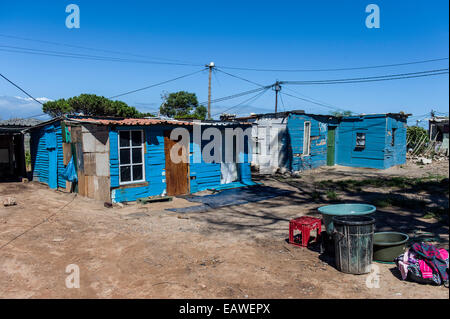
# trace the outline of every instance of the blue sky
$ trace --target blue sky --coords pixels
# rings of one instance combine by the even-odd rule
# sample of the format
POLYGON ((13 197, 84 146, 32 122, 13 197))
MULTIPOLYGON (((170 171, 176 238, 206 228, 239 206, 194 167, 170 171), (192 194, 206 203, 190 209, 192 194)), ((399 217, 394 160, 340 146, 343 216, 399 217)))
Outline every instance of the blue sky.
MULTIPOLYGON (((126 52, 131 55, 120 55, 0 36, 0 72, 24 88, 35 97, 47 99, 65 98, 83 93, 111 96, 200 70, 201 66, 184 66, 85 60, 1 51, 9 46, 76 53, 130 59, 162 61, 177 61, 201 65, 214 61, 218 68, 227 66, 236 67, 282 69, 342 68, 388 64, 448 57, 449 39, 448 1, 304 1, 168 1, 128 1, 124 2, 72 0, 68 1, 1 1, 0 6, 0 35, 12 36, 106 50, 126 52), (369 29, 365 27, 366 5, 374 3, 380 7, 380 29, 369 29), (68 29, 65 25, 67 14, 64 9, 72 2, 80 7, 80 29, 68 29)), ((340 108, 362 113, 393 112, 404 111, 412 113, 419 118, 433 109, 448 114, 449 99, 448 74, 439 76, 393 81, 351 84, 283 87, 279 110, 301 109, 316 113, 330 113, 329 109, 282 94, 287 93, 316 99, 340 108)), ((277 80, 313 80, 372 76, 448 68, 448 60, 430 63, 388 68, 332 72, 259 72, 223 69, 228 72, 262 84, 269 84, 277 80)), ((207 101, 207 71, 181 80, 125 96, 120 99, 144 111, 156 111, 161 104, 161 93, 185 90, 196 93, 200 102, 207 101)), ((4 119, 41 113, 39 104, 25 99, 25 95, 0 78, 0 117, 4 119)), ((213 99, 257 88, 251 84, 216 71, 213 77, 213 99)), ((274 92, 268 91, 250 105, 244 103, 232 111, 245 116, 251 112, 271 112, 274 108, 274 92)), ((212 105, 212 114, 217 113, 248 99, 250 95, 212 105)))

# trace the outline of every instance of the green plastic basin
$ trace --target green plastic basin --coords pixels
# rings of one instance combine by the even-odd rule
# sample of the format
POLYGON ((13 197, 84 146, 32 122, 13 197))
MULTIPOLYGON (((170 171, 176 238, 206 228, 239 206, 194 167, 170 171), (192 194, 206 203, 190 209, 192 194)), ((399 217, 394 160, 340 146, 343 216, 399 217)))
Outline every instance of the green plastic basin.
POLYGON ((379 232, 374 234, 373 249, 373 258, 375 261, 388 262, 393 262, 396 257, 397 257, 405 251, 406 245, 410 237, 406 234, 398 232, 379 232))
POLYGON ((364 215, 368 215, 373 213, 376 211, 376 207, 372 205, 366 204, 336 204, 332 205, 328 205, 318 208, 319 212, 322 214, 325 227, 328 234, 331 235, 333 234, 334 226, 332 220, 333 216, 342 216, 351 215, 355 216, 364 215))

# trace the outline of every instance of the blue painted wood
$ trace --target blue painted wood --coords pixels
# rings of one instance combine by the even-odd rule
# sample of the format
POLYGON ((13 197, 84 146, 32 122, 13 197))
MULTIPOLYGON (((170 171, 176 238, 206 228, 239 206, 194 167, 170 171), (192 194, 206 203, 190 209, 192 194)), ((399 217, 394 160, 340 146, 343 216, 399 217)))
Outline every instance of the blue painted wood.
POLYGON ((315 168, 326 165, 327 149, 327 143, 328 125, 335 124, 333 120, 328 117, 308 114, 290 114, 288 118, 287 125, 288 139, 287 143, 289 152, 288 168, 292 171, 301 171, 315 168), (311 122, 311 140, 310 155, 303 155, 304 130, 305 122, 311 122))
POLYGON ((387 115, 382 114, 378 115, 373 115, 346 117, 342 119, 337 131, 336 146, 337 158, 336 163, 340 165, 354 167, 362 167, 384 169, 396 165, 402 164, 406 162, 406 121, 398 119, 387 115), (366 133, 366 147, 363 149, 356 148, 356 133, 366 133), (391 146, 393 128, 396 128, 395 134, 396 136, 395 147, 391 146))
POLYGON ((63 158, 61 129, 60 122, 56 122, 31 131, 31 148, 30 150, 32 161, 33 179, 46 184, 51 188, 55 189, 59 187, 65 188, 65 180, 60 175, 60 174, 64 168, 63 158))
MULTIPOLYGON (((164 131, 172 129, 174 127, 153 125, 149 127, 137 127, 139 126, 110 128, 109 136, 110 138, 110 170, 112 193, 112 201, 116 202, 133 201, 143 197, 166 194, 165 169, 164 131), (129 185, 125 188, 121 188, 119 184, 118 140, 118 130, 143 129, 145 134, 146 144, 146 149, 144 153, 145 165, 145 178, 148 185, 144 186, 133 187, 129 185)), ((193 193, 204 190, 222 188, 227 186, 221 184, 221 163, 206 163, 200 155, 200 163, 193 163, 194 151, 199 152, 209 141, 203 141, 201 146, 194 143, 191 131, 190 142, 190 163, 189 167, 190 175, 190 192, 193 193)), ((248 149, 247 147, 241 155, 245 162, 240 164, 241 182, 237 182, 229 187, 234 187, 252 185, 250 166, 250 158, 248 154, 248 149)))
POLYGON ((140 198, 165 194, 166 190, 165 169, 164 138, 163 134, 164 130, 172 128, 165 126, 124 126, 126 127, 111 128, 109 133, 110 141, 110 170, 112 194, 112 202, 119 202, 134 201, 140 198), (144 159, 145 171, 145 181, 148 185, 134 187, 131 185, 126 186, 126 188, 120 188, 119 179, 118 141, 118 130, 143 130, 145 141, 144 159))

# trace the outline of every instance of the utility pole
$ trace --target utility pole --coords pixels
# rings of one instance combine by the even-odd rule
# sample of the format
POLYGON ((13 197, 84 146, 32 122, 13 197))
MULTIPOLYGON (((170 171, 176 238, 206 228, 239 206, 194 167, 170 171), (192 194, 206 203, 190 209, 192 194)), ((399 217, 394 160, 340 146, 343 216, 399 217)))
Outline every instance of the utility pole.
POLYGON ((278 97, 278 92, 281 91, 281 86, 279 82, 277 81, 276 81, 273 87, 273 88, 275 91, 275 113, 277 113, 278 97))
POLYGON ((214 62, 210 62, 209 65, 204 65, 209 68, 209 77, 208 94, 208 105, 207 109, 208 113, 208 120, 211 120, 211 84, 212 74, 212 70, 215 66, 214 62))

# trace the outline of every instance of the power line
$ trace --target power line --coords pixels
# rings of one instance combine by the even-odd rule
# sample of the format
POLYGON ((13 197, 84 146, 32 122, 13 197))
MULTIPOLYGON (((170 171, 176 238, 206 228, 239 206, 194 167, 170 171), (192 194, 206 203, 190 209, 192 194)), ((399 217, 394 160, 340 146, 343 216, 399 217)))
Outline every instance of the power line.
MULTIPOLYGON (((227 96, 212 100, 211 103, 215 103, 227 100, 232 99, 243 96, 261 91, 272 87, 272 85, 270 85, 260 88, 242 92, 235 94, 227 96)), ((208 102, 203 102, 200 104, 204 104, 208 102)))
POLYGON ((280 92, 280 100, 282 104, 283 108, 284 113, 286 111, 284 102, 282 96, 282 92, 280 92))
POLYGON ((223 73, 227 75, 241 80, 255 85, 260 87, 264 87, 264 85, 260 84, 244 78, 239 76, 234 75, 224 71, 217 68, 216 69, 216 70, 223 73))
POLYGON ((0 76, 24 93, 29 97, 39 104, 43 105, 43 103, 35 98, 30 94, 12 81, 10 80, 2 74, 0 72, 0 76))
POLYGON ((221 68, 226 69, 240 70, 247 71, 270 72, 326 72, 339 71, 360 70, 367 69, 386 68, 390 67, 410 65, 428 63, 447 60, 450 58, 446 57, 444 58, 430 59, 426 60, 406 62, 402 63, 389 64, 369 66, 350 67, 344 68, 334 68, 312 69, 274 69, 254 68, 236 67, 224 66, 220 66, 221 68))
POLYGON ((94 55, 74 53, 59 51, 45 50, 12 46, 4 45, 0 45, 0 51, 16 53, 50 56, 68 58, 72 58, 88 60, 115 62, 135 63, 148 64, 170 65, 183 66, 202 66, 199 64, 184 63, 172 62, 166 62, 145 60, 141 60, 120 58, 115 57, 94 55))
POLYGON ((109 97, 109 99, 111 99, 126 95, 140 91, 155 87, 161 85, 178 80, 195 74, 205 71, 205 69, 203 69, 201 70, 183 75, 172 79, 161 82, 154 84, 141 88, 129 91, 124 93, 109 97))
POLYGON ((248 99, 245 100, 241 102, 236 105, 229 108, 219 113, 214 114, 213 116, 214 116, 228 112, 230 110, 242 105, 242 104, 247 103, 251 103, 255 101, 265 93, 270 88, 265 88, 265 89, 253 96, 248 99))
POLYGON ((190 63, 185 61, 174 59, 162 58, 156 57, 152 57, 145 55, 135 54, 127 52, 111 50, 102 49, 83 46, 75 45, 64 43, 42 40, 28 38, 22 37, 3 34, 0 34, 0 37, 15 39, 34 42, 39 43, 49 44, 58 46, 62 46, 81 49, 86 50, 101 52, 110 53, 121 55, 126 55, 130 56, 148 58, 153 59, 170 61, 177 62, 190 63))
POLYGON ((368 77, 354 78, 338 79, 320 80, 298 81, 280 81, 281 84, 301 85, 324 84, 332 84, 353 83, 370 82, 379 81, 383 81, 401 79, 421 77, 439 75, 444 74, 448 74, 448 68, 444 69, 439 69, 408 73, 396 74, 378 76, 368 77))
POLYGON ((283 94, 284 94, 291 97, 299 99, 303 101, 304 101, 318 105, 332 110, 335 111, 343 111, 345 110, 336 107, 328 106, 328 105, 316 102, 313 101, 308 99, 303 98, 293 95, 289 94, 284 92, 283 94))
POLYGON ((288 90, 294 93, 304 97, 307 102, 315 103, 315 104, 326 107, 336 109, 334 110, 343 111, 345 110, 341 108, 333 105, 329 103, 316 99, 313 98, 300 93, 297 91, 293 90, 288 87, 284 87, 285 90, 288 90))

